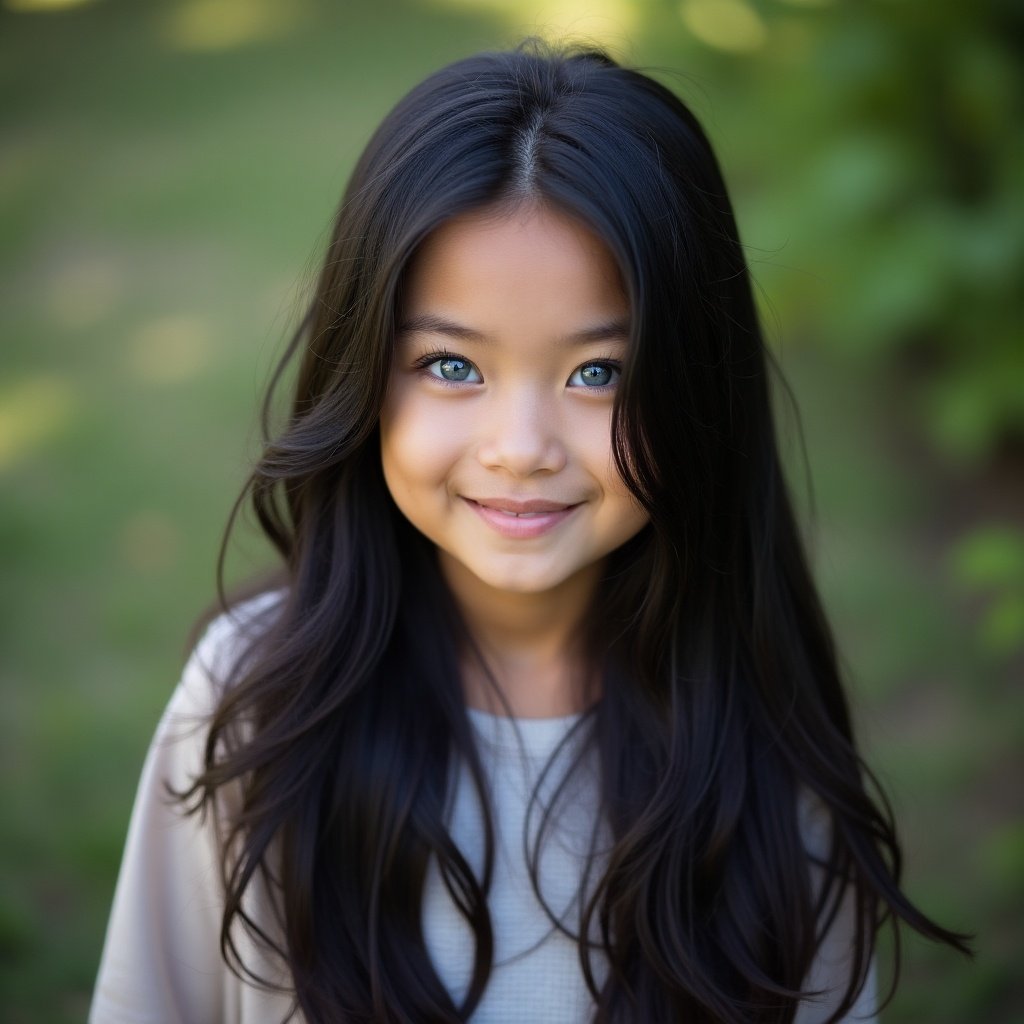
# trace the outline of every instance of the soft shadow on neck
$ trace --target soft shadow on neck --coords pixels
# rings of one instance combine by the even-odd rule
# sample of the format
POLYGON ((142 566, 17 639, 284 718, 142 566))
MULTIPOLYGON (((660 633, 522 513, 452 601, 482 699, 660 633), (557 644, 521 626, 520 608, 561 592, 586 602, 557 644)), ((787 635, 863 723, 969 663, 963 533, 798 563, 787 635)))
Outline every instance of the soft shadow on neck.
POLYGON ((599 697, 597 681, 583 645, 583 623, 602 572, 602 564, 595 563, 548 591, 522 593, 497 590, 486 585, 462 565, 441 552, 439 567, 466 625, 470 641, 460 653, 460 668, 467 706, 493 714, 527 718, 553 718, 578 713, 590 706, 599 697))

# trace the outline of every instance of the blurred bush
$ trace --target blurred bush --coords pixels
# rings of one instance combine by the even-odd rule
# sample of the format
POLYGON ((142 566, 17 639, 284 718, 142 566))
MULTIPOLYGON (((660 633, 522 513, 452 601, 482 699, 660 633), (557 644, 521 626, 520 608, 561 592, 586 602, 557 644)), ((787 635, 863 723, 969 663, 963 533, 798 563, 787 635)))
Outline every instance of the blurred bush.
POLYGON ((754 273, 770 297, 766 320, 788 345, 813 345, 853 372, 868 374, 885 395, 899 435, 949 500, 932 510, 933 530, 960 546, 949 558, 947 580, 977 625, 977 644, 1003 660, 1024 654, 1024 577, 1019 558, 1024 536, 1024 7, 1010 0, 973 4, 964 0, 836 2, 829 0, 685 0, 681 5, 661 5, 648 18, 645 48, 668 68, 687 70, 667 78, 696 107, 716 143, 737 198, 740 225, 754 273))
MULTIPOLYGON (((685 54, 727 91, 729 140, 755 191, 748 238, 800 238, 800 257, 813 253, 814 274, 791 278, 772 296, 790 322, 797 311, 819 342, 858 359, 882 357, 906 381, 909 401, 935 446, 952 460, 983 459, 1011 440, 1024 441, 1024 266, 1024 7, 1006 0, 982 4, 945 0, 924 4, 888 0, 854 3, 771 2, 753 5, 733 0, 719 7, 717 31, 705 28, 703 56, 687 39, 685 54), (764 27, 756 34, 735 13, 743 8, 764 27)), ((707 4, 683 4, 684 15, 707 4)))

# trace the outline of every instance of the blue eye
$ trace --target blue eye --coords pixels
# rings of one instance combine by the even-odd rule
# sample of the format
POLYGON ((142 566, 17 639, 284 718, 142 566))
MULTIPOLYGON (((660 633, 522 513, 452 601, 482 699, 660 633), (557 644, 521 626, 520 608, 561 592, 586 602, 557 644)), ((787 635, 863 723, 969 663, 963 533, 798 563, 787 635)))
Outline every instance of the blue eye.
POLYGON ((425 366, 431 376, 448 382, 457 383, 467 382, 474 383, 478 382, 482 379, 478 371, 471 362, 462 358, 453 356, 448 356, 438 359, 434 359, 425 366))
POLYGON ((586 363, 575 371, 569 380, 569 386, 594 388, 607 387, 616 380, 620 371, 616 365, 606 361, 586 363))

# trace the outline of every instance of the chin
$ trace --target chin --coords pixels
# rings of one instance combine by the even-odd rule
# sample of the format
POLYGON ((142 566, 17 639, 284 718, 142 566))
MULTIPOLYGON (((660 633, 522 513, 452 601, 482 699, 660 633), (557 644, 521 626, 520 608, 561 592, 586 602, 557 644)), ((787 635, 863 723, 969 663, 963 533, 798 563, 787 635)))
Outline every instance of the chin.
POLYGON ((545 577, 534 577, 526 575, 518 575, 506 576, 496 575, 479 577, 482 583, 494 590, 509 593, 524 594, 540 594, 554 589, 562 582, 561 578, 553 579, 545 577))
POLYGON ((475 568, 469 565, 469 571, 485 586, 498 591, 521 594, 542 593, 552 590, 565 581, 567 574, 554 571, 547 567, 531 569, 521 566, 482 566, 475 568))
POLYGON ((488 589, 510 594, 540 594, 557 587, 563 578, 561 574, 551 571, 550 567, 538 565, 534 566, 516 565, 513 558, 513 564, 489 563, 475 564, 463 562, 461 567, 478 584, 488 589))

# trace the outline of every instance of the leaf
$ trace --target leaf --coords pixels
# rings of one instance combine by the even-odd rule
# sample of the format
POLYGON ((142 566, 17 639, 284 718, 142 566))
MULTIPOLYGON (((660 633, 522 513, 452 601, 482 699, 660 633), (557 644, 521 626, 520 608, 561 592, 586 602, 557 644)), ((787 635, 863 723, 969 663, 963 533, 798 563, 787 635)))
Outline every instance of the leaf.
POLYGON ((1009 527, 987 527, 973 532, 957 544, 950 553, 950 562, 954 578, 960 583, 973 588, 987 588, 1005 586, 1024 588, 1024 533, 1009 527))

